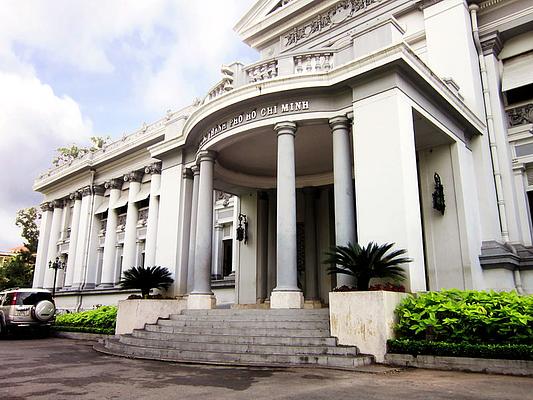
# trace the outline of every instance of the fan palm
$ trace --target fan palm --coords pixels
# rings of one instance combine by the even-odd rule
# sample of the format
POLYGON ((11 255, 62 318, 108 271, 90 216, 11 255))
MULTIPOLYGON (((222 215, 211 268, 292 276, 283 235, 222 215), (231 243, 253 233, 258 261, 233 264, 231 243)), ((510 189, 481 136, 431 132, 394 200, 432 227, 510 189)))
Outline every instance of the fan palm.
POLYGON ((396 281, 401 280, 405 278, 405 273, 400 264, 407 263, 413 260, 407 257, 401 257, 408 252, 404 249, 395 250, 388 253, 394 245, 394 243, 388 243, 381 245, 371 242, 366 247, 362 247, 358 244, 352 244, 350 243, 346 246, 334 246, 330 252, 326 252, 327 259, 323 263, 333 264, 328 269, 328 274, 347 274, 356 278, 356 286, 357 290, 368 290, 369 284, 371 278, 390 278, 396 281))
POLYGON ((123 289, 140 289, 143 298, 148 298, 149 293, 152 288, 162 289, 166 289, 173 283, 173 279, 171 278, 171 274, 167 268, 158 266, 154 267, 146 267, 141 266, 139 267, 134 267, 123 272, 123 278, 119 283, 123 289))

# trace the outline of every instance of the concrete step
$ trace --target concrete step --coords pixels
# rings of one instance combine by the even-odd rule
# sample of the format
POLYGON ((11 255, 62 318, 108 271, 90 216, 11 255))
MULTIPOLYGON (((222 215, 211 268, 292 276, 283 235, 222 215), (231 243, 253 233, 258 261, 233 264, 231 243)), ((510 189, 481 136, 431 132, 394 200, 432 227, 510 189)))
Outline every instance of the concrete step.
POLYGON ((287 345, 292 346, 335 346, 338 340, 333 337, 289 337, 269 336, 233 335, 207 334, 201 335, 186 333, 179 334, 144 330, 134 330, 131 336, 141 338, 159 340, 163 341, 168 340, 183 342, 195 342, 245 344, 272 345, 283 346, 287 345))
MULTIPOLYGON (((157 324, 145 324, 145 331, 170 333, 179 334, 187 334, 206 335, 210 334, 225 335, 241 335, 247 333, 257 336, 297 337, 330 337, 329 329, 299 329, 281 328, 277 329, 265 328, 256 328, 250 331, 245 327, 226 327, 222 326, 218 327, 179 326, 164 323, 165 320, 159 320, 157 324)), ((167 320, 166 322, 171 322, 167 320)))
POLYGON ((325 322, 329 322, 329 315, 315 314, 301 316, 291 315, 285 315, 281 314, 277 315, 271 315, 267 313, 257 313, 253 314, 230 314, 226 315, 222 314, 207 315, 195 314, 174 314, 170 315, 170 320, 187 320, 210 321, 229 321, 233 320, 246 321, 285 321, 289 322, 294 321, 311 322, 316 321, 325 322))
POLYGON ((224 343, 194 342, 186 342, 169 340, 165 341, 154 339, 139 338, 129 335, 122 335, 119 340, 122 344, 145 347, 179 349, 185 351, 209 351, 229 353, 279 354, 296 355, 318 355, 322 354, 339 355, 358 355, 357 347, 339 346, 311 346, 307 345, 301 346, 289 346, 246 344, 224 343))
POLYGON ((354 368, 373 363, 373 357, 366 355, 345 356, 331 355, 301 355, 279 354, 235 353, 230 353, 210 351, 193 351, 167 348, 145 347, 126 344, 122 343, 115 339, 106 340, 105 349, 114 354, 138 358, 156 359, 169 361, 184 362, 196 362, 205 363, 241 365, 268 366, 279 366, 312 365, 324 367, 345 368, 347 369, 354 368))
POLYGON ((244 328, 248 330, 263 329, 280 329, 325 330, 329 330, 329 321, 302 321, 298 320, 294 321, 273 321, 237 320, 231 319, 219 321, 213 321, 208 319, 204 320, 188 319, 159 319, 157 324, 162 326, 185 327, 212 328, 244 328))
POLYGON ((267 316, 265 317, 274 316, 291 316, 299 318, 313 316, 329 316, 329 308, 324 308, 322 309, 311 309, 307 310, 303 309, 221 309, 199 310, 182 310, 181 315, 194 315, 203 316, 207 315, 211 316, 220 315, 227 316, 236 315, 267 316))

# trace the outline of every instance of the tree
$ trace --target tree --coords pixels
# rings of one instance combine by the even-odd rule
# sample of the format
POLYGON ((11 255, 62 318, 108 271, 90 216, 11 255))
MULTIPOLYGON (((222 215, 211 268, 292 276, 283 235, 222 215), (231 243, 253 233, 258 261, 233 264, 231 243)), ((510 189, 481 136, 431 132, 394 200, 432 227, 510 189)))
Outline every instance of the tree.
POLYGON ((167 268, 163 267, 146 267, 141 266, 139 267, 134 267, 128 270, 123 273, 123 278, 119 283, 123 289, 140 289, 143 298, 148 298, 149 293, 152 288, 163 289, 167 289, 173 281, 171 274, 167 268))
POLYGON ((34 257, 32 253, 28 251, 23 251, 18 253, 6 262, 4 266, 0 268, 0 290, 15 287, 31 287, 33 278, 34 268, 34 257))
POLYGON ((401 257, 408 252, 404 249, 396 250, 386 254, 394 245, 394 243, 388 243, 381 245, 371 242, 366 247, 362 247, 358 244, 352 244, 350 243, 346 246, 334 246, 331 251, 325 254, 329 257, 323 262, 334 265, 328 268, 328 274, 347 274, 356 278, 356 286, 357 290, 365 291, 369 289, 369 283, 371 278, 390 278, 397 281, 405 279, 405 272, 399 265, 413 261, 406 257, 401 257))
POLYGON ((58 156, 53 159, 52 162, 55 166, 61 165, 82 157, 87 153, 96 151, 102 148, 111 140, 109 136, 104 137, 94 136, 90 138, 91 146, 81 147, 73 143, 70 147, 61 147, 57 149, 58 156))
POLYGON ((34 253, 37 251, 39 232, 36 221, 39 217, 37 210, 34 206, 29 208, 23 209, 17 211, 15 224, 22 229, 22 236, 25 240, 24 245, 26 246, 30 253, 34 253))

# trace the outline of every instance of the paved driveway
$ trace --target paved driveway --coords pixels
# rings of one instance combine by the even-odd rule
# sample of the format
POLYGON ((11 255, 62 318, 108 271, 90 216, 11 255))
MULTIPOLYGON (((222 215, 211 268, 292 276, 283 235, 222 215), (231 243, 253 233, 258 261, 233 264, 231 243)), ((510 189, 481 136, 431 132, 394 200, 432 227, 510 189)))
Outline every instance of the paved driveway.
POLYGON ((533 392, 533 379, 492 375, 421 370, 406 370, 401 372, 380 374, 358 373, 311 368, 271 369, 199 366, 129 359, 103 355, 92 350, 92 343, 65 339, 52 338, 41 340, 0 340, 0 399, 158 399, 192 399, 196 400, 217 399, 306 399, 343 399, 455 399, 530 399, 533 392))

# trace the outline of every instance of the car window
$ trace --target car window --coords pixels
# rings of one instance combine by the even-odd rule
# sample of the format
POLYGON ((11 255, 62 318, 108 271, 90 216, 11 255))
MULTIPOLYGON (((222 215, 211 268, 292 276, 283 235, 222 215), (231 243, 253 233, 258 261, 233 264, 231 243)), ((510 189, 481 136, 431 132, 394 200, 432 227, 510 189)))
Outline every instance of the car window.
POLYGON ((15 293, 7 293, 4 298, 3 305, 10 305, 12 301, 14 294, 15 293))
POLYGON ((42 292, 20 292, 17 297, 17 305, 35 305, 43 300, 47 300, 52 301, 52 297, 50 293, 42 292))

